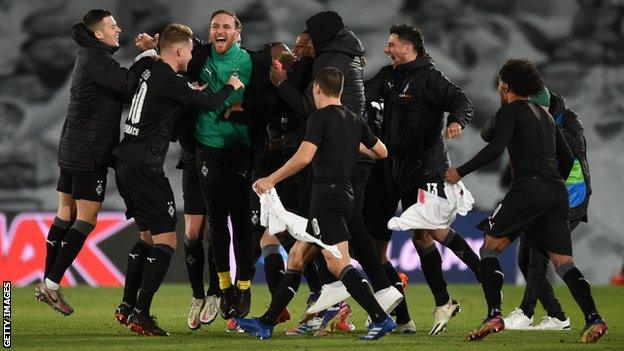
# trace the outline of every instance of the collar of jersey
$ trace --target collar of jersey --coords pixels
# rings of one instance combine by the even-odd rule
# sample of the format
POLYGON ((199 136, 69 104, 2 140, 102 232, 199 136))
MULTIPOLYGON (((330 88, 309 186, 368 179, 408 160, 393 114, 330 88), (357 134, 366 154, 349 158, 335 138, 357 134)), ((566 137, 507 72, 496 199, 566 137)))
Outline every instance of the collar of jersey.
POLYGON ((239 44, 238 43, 234 43, 227 51, 222 54, 217 53, 214 49, 213 52, 213 58, 221 60, 229 60, 234 58, 239 54, 241 49, 239 44))

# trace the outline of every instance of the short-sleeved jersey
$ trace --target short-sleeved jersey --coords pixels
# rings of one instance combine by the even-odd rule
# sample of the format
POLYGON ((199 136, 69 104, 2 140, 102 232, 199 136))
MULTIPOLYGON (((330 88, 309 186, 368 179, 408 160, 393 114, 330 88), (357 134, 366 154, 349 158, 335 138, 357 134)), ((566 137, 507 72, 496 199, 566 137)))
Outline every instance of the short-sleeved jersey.
POLYGON ((378 140, 368 127, 365 121, 343 106, 339 105, 331 105, 315 111, 307 118, 306 131, 303 141, 311 142, 318 147, 312 163, 314 176, 314 183, 328 183, 343 186, 347 189, 351 188, 350 178, 358 155, 360 142, 371 149, 378 140))

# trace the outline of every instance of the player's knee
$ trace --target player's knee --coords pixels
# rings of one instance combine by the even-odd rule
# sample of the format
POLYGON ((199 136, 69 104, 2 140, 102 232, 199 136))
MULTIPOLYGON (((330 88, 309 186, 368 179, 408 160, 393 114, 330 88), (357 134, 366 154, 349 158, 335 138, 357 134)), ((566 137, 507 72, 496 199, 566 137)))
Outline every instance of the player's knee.
POLYGON ((500 256, 500 252, 495 249, 496 248, 491 248, 486 246, 485 241, 479 251, 481 259, 490 258, 494 258, 498 259, 500 256))
POLYGON ((139 233, 139 239, 151 245, 152 243, 153 245, 153 240, 151 235, 149 231, 142 231, 140 232, 139 233))
POLYGON ((60 208, 59 206, 57 213, 57 217, 62 220, 68 222, 73 222, 75 219, 76 215, 75 210, 73 212, 71 206, 61 206, 60 208))
POLYGON ((194 228, 187 228, 185 235, 187 238, 191 240, 195 240, 199 238, 199 229, 195 230, 192 229, 194 228))
POLYGON ((335 277, 339 277, 342 270, 346 265, 341 262, 341 260, 335 259, 326 259, 328 269, 335 277))
POLYGON ((263 247, 270 245, 280 245, 280 243, 278 239, 276 237, 269 234, 265 231, 262 236, 260 240, 260 246, 263 247))
POLYGON ((302 255, 293 255, 289 254, 287 264, 287 269, 295 271, 302 271, 305 267, 305 262, 304 264, 302 255))
POLYGON ((566 265, 574 265, 574 262, 572 256, 556 255, 551 255, 551 260, 555 269, 558 269, 566 265))

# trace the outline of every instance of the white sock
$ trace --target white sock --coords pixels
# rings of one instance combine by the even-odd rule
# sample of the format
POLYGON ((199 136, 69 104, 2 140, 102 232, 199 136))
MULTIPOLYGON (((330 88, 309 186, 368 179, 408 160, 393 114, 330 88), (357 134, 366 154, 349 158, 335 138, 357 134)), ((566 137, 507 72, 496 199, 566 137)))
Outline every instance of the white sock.
POLYGON ((45 282, 46 288, 52 290, 58 290, 59 288, 59 284, 54 282, 47 278, 46 277, 45 282))

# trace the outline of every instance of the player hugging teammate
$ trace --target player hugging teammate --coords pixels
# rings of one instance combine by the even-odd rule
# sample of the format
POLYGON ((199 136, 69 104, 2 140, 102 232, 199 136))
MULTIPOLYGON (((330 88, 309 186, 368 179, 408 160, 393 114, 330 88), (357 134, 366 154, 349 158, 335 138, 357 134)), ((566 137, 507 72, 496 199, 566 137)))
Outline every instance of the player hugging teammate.
POLYGON ((507 148, 512 162, 513 186, 493 215, 482 223, 485 238, 479 257, 452 227, 414 229, 412 239, 436 305, 430 336, 440 334, 461 308, 448 292, 435 240, 452 250, 471 269, 483 287, 488 308, 485 322, 467 336, 474 341, 505 329, 531 327, 534 304, 539 299, 550 313, 539 329, 567 329, 570 325, 543 275, 550 259, 584 314, 586 322, 581 342, 597 342, 609 329, 596 308, 589 284, 573 263, 569 223, 584 222, 591 190, 581 123, 559 96, 546 90, 535 65, 527 59, 510 59, 500 70, 498 88, 502 106, 482 135, 487 144, 474 158, 457 168, 451 167, 445 143, 461 135, 475 111, 463 90, 440 72, 425 49, 423 32, 408 24, 391 26, 384 52, 393 62, 364 82, 364 46, 336 12, 324 11, 309 17, 292 53, 284 43, 272 43, 255 52, 241 46, 242 24, 234 12, 222 9, 211 14, 209 41, 201 41, 186 25, 171 23, 158 35, 138 34, 134 43, 142 52, 129 70, 121 67, 111 56, 117 50, 119 29, 110 11, 91 9, 73 29, 73 38, 81 47, 72 79, 72 95, 59 146, 59 210, 48 235, 44 280, 35 285, 36 297, 64 315, 73 314, 58 285, 95 225, 105 194, 107 167, 113 167, 128 219, 133 217, 140 233, 128 256, 125 287, 114 318, 138 334, 167 336, 150 312, 153 299, 166 275, 177 241, 177 211, 173 192, 163 167, 170 140, 178 140, 184 150, 182 158, 185 224, 184 257, 193 294, 186 322, 191 331, 212 322, 219 311, 229 330, 269 339, 276 325, 291 319, 288 307, 304 275, 310 288, 307 310, 288 335, 352 330, 350 306, 343 301, 350 296, 369 314, 368 330, 360 340, 376 340, 391 332, 411 335, 417 329, 408 312, 403 281, 386 256, 391 233, 386 226, 400 202, 403 210, 417 203, 420 190, 445 198, 445 188, 497 158, 507 148), (287 231, 274 236, 260 226, 258 198, 276 187, 287 209, 309 220, 308 229, 323 245, 294 240, 287 231), (529 284, 521 308, 503 320, 501 306, 502 274, 498 255, 521 234, 524 257, 519 264, 529 284), (252 301, 251 288, 255 262, 262 253, 272 302, 262 317, 246 318, 252 301), (204 293, 203 271, 206 261, 203 240, 209 243, 210 288, 204 293), (124 119, 122 141, 117 140, 123 102, 130 101, 129 113, 124 119), (237 264, 236 278, 230 277, 229 248, 232 240, 237 264), (365 277, 350 264, 350 254, 361 264, 365 277), (286 267, 279 251, 282 245, 289 254, 286 267))

